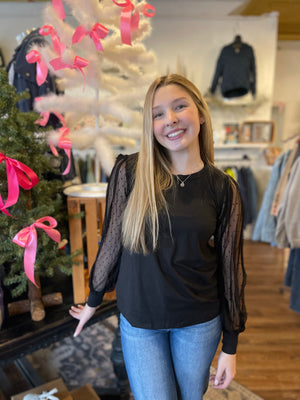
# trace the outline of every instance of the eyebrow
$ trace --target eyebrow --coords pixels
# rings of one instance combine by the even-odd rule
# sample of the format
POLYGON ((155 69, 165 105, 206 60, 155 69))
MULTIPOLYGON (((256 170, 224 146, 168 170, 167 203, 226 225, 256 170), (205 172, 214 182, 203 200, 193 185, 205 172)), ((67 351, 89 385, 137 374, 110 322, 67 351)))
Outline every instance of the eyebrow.
MULTIPOLYGON (((175 99, 170 103, 174 103, 178 101, 185 100, 189 100, 185 97, 180 97, 175 99)), ((161 107, 161 105, 159 105, 152 108, 152 110, 153 110, 157 109, 161 107)))

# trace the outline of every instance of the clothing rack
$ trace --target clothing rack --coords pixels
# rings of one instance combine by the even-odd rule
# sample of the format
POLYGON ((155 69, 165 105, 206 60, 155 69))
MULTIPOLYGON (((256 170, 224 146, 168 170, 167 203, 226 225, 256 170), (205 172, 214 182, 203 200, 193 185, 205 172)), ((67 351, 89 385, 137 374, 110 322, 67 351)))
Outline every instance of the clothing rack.
POLYGON ((252 166, 254 159, 250 157, 246 153, 244 156, 238 157, 228 158, 230 157, 224 158, 219 158, 215 159, 215 164, 220 167, 221 166, 230 167, 243 167, 252 166))

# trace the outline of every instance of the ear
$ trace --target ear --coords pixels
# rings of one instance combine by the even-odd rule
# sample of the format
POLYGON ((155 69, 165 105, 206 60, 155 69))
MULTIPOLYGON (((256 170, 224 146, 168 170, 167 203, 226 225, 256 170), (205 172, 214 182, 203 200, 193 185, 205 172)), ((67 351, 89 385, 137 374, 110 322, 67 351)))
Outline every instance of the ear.
POLYGON ((200 125, 204 124, 205 122, 205 120, 203 116, 200 116, 200 125))

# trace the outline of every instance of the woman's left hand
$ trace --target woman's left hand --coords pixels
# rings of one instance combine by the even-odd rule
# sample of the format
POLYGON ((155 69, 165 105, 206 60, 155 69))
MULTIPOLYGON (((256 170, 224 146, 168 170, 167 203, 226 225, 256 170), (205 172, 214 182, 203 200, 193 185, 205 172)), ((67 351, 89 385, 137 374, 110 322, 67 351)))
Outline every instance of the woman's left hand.
POLYGON ((74 318, 79 320, 79 322, 76 328, 74 335, 74 337, 78 336, 82 330, 84 326, 94 314, 97 308, 98 307, 91 307, 86 304, 84 305, 86 306, 80 305, 76 306, 72 306, 70 310, 69 309, 69 314, 74 318))
POLYGON ((232 355, 233 354, 227 354, 221 351, 220 355, 219 355, 217 371, 216 375, 211 375, 210 380, 213 384, 213 388, 220 389, 226 389, 229 385, 230 383, 233 379, 236 373, 236 354, 232 355))

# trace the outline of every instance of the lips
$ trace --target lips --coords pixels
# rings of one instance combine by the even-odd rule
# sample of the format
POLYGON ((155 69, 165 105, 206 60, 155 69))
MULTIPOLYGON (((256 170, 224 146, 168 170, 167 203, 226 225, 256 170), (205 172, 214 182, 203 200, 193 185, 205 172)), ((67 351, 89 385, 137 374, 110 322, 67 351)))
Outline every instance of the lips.
POLYGON ((178 137, 178 136, 183 134, 184 132, 184 130, 182 129, 174 131, 173 131, 167 135, 168 138, 173 139, 178 137))

